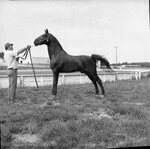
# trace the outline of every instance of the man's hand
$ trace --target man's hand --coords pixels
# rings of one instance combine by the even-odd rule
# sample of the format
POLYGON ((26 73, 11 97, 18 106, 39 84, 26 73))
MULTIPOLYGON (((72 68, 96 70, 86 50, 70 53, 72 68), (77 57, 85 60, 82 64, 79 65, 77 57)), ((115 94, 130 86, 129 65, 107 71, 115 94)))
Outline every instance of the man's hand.
POLYGON ((19 57, 16 57, 16 61, 19 62, 19 57))
POLYGON ((23 52, 27 50, 27 49, 30 50, 31 46, 32 45, 26 45, 28 46, 22 49, 18 50, 17 55, 18 55, 23 52))
POLYGON ((28 45, 27 48, 29 51, 31 47, 31 45, 28 45))

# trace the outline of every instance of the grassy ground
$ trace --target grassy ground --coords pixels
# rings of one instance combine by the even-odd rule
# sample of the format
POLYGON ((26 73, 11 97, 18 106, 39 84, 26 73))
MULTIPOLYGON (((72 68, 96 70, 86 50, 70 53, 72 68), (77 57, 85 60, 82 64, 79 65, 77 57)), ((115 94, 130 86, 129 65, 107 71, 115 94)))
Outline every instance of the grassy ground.
POLYGON ((76 85, 63 85, 58 87, 58 94, 55 102, 60 104, 49 105, 44 107, 40 106, 48 100, 52 89, 52 87, 40 87, 39 91, 34 88, 17 88, 18 101, 13 104, 7 100, 7 89, 0 89, 0 110, 1 116, 0 120, 1 124, 1 143, 8 148, 18 149, 23 147, 26 148, 37 148, 72 149, 91 149, 119 147, 144 146, 150 145, 150 78, 146 78, 138 81, 133 80, 125 81, 107 82, 103 84, 106 90, 106 97, 103 99, 94 95, 94 88, 92 84, 76 85))

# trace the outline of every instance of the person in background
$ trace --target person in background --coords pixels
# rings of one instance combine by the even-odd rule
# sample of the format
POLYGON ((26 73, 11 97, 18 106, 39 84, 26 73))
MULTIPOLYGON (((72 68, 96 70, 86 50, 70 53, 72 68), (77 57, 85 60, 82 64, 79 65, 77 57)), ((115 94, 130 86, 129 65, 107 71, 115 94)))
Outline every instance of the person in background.
POLYGON ((5 46, 5 51, 6 49, 4 56, 5 63, 7 64, 8 76, 9 80, 8 93, 8 98, 9 100, 14 102, 16 100, 16 96, 17 82, 17 68, 18 70, 17 58, 19 54, 24 52, 26 50, 31 48, 31 45, 29 45, 26 47, 17 51, 14 51, 13 48, 13 44, 9 43, 6 43, 5 46))

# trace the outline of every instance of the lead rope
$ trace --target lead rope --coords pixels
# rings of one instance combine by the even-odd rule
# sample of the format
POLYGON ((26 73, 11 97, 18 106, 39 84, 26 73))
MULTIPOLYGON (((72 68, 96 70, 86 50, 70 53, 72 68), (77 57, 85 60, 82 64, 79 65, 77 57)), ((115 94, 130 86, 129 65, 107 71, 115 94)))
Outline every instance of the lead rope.
MULTIPOLYGON (((27 49, 22 57, 17 57, 23 59, 24 61, 27 57, 27 56, 29 52, 31 64, 34 76, 37 89, 39 89, 39 86, 38 85, 36 76, 35 71, 33 64, 31 53, 30 49, 27 49)), ((36 46, 32 46, 30 47, 34 47, 36 46)))

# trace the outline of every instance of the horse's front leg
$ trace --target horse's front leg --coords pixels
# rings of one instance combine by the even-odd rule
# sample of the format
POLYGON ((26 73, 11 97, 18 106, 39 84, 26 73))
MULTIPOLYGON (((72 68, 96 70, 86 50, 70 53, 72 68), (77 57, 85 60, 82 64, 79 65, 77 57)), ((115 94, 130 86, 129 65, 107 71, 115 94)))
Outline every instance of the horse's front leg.
POLYGON ((59 73, 57 71, 53 71, 53 84, 52 95, 56 95, 57 93, 57 89, 58 79, 59 73))
POLYGON ((54 100, 55 100, 56 95, 57 91, 57 86, 59 73, 58 73, 55 71, 53 71, 53 83, 52 96, 51 94, 48 98, 48 100, 44 105, 44 106, 47 105, 52 105, 54 100))

